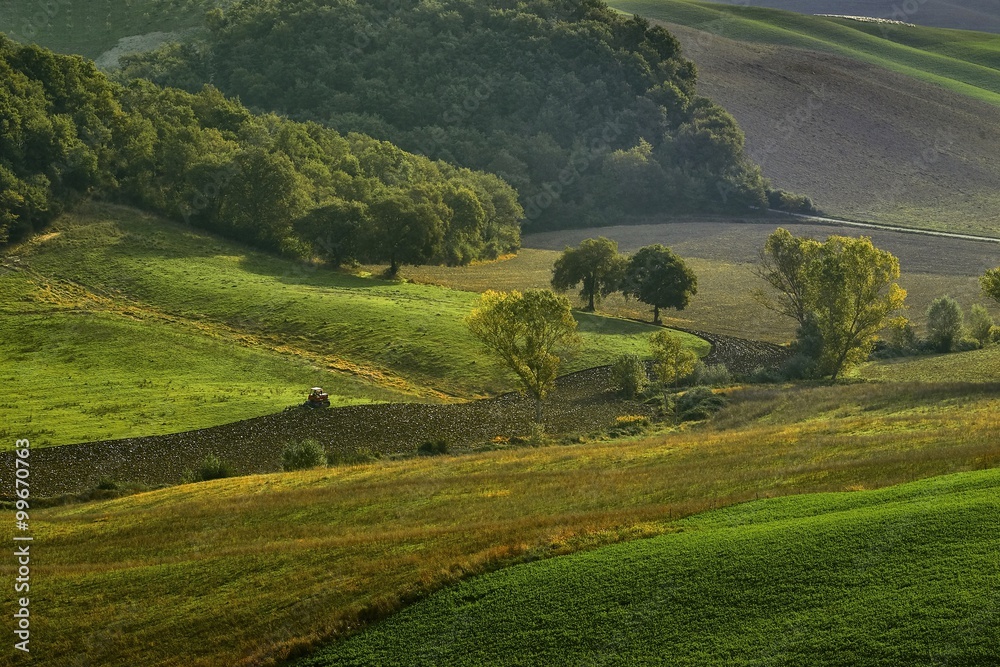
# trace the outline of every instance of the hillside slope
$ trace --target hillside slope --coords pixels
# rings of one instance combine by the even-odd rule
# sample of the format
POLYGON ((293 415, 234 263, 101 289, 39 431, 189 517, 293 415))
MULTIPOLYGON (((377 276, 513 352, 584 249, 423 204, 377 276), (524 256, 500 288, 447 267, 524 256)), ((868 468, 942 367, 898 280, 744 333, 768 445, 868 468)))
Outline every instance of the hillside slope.
POLYGON ((742 6, 752 5, 809 14, 832 14, 870 17, 901 21, 918 25, 945 28, 984 31, 1000 33, 1000 17, 995 0, 923 0, 907 3, 896 0, 753 0, 749 3, 744 0, 715 0, 723 4, 742 6))
POLYGON ((892 665, 985 665, 1000 656, 998 553, 994 528, 1000 519, 1000 473, 992 471, 943 477, 876 492, 813 496, 761 501, 701 515, 680 523, 674 534, 512 568, 463 583, 407 609, 371 631, 315 657, 295 663, 300 667, 535 665, 655 665, 669 658, 669 665, 852 665, 858 667, 892 665))
MULTIPOLYGON (((46 546, 36 574, 42 585, 31 601, 40 610, 31 627, 47 641, 32 658, 36 667, 65 667, 82 657, 101 667, 228 667, 267 664, 326 639, 349 633, 454 580, 516 562, 667 531, 679 518, 711 508, 776 495, 878 488, 926 477, 996 466, 1000 449, 995 436, 1000 390, 996 385, 857 385, 836 387, 752 389, 734 392, 731 405, 705 426, 627 439, 382 462, 297 473, 254 476, 179 486, 111 501, 32 510, 35 543, 46 546)), ((14 522, 8 522, 0 538, 9 540, 14 522)))
MULTIPOLYGON (((957 91, 942 86, 849 55, 796 48, 786 42, 799 43, 800 33, 764 31, 752 40, 749 31, 757 26, 773 29, 769 14, 756 23, 698 3, 622 0, 612 3, 619 9, 665 20, 698 68, 700 89, 729 109, 746 133, 748 152, 778 187, 809 194, 828 214, 905 225, 1000 235, 996 212, 1000 199, 1000 138, 994 130, 1000 123, 1000 107, 957 91)), ((797 22, 824 21, 799 16, 797 22)), ((976 88, 981 97, 996 95, 976 88)), ((998 82, 1000 73, 990 69, 998 82)))
MULTIPOLYGON (((330 388, 341 404, 378 399, 438 400, 514 390, 516 379, 484 352, 462 323, 478 297, 468 292, 353 276, 255 251, 237 243, 125 207, 91 204, 54 222, 48 233, 4 252, 0 279, 4 357, 0 369, 12 378, 0 386, 0 416, 19 437, 35 437, 40 445, 178 431, 274 412, 303 399, 303 392, 316 383, 330 388), (183 419, 168 405, 183 396, 192 403, 183 419)), ((652 326, 582 313, 577 316, 584 345, 560 370, 566 372, 606 364, 623 352, 645 353, 652 326)), ((708 343, 684 334, 686 343, 707 354, 708 343)))

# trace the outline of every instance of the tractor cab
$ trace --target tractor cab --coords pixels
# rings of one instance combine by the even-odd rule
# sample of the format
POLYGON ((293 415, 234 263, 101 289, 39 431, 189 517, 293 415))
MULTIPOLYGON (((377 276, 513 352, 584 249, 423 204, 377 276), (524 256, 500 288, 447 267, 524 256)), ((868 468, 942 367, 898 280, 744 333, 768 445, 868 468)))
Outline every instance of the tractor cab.
POLYGON ((328 394, 319 387, 313 387, 310 392, 304 406, 313 408, 326 407, 330 407, 330 402, 328 394))

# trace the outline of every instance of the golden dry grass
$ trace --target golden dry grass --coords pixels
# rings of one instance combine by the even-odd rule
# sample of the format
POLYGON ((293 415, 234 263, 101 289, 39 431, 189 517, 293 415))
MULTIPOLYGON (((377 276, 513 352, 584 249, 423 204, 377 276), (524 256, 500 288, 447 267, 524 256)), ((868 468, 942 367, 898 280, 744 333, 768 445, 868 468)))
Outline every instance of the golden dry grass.
POLYGON ((997 465, 1000 455, 997 433, 1000 385, 858 385, 836 387, 737 390, 734 402, 712 425, 630 440, 510 450, 287 474, 265 475, 175 487, 113 501, 40 510, 33 514, 37 556, 32 600, 35 636, 43 638, 33 664, 63 667, 72 664, 222 666, 267 664, 385 616, 409 600, 464 576, 530 558, 671 530, 671 520, 705 509, 770 495, 874 488, 934 475, 997 465))

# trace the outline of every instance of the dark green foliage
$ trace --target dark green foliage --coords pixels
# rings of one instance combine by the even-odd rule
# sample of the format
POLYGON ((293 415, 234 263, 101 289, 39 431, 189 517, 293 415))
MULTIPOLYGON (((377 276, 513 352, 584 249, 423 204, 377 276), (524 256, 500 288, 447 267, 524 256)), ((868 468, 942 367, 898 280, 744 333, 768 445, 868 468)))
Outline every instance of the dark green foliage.
POLYGON ((695 94, 695 66, 680 56, 679 42, 663 28, 638 17, 621 16, 597 0, 533 0, 526 2, 452 0, 436 3, 318 0, 267 2, 245 0, 211 15, 205 42, 194 46, 167 45, 157 52, 125 58, 121 78, 142 77, 195 91, 207 80, 253 108, 269 109, 298 120, 316 121, 346 132, 364 132, 436 159, 496 173, 518 189, 530 224, 533 228, 605 223, 609 217, 667 210, 742 210, 767 207, 766 182, 744 154, 744 137, 733 118, 716 104, 695 94))
POLYGON ((105 477, 101 478, 96 487, 99 490, 104 490, 109 491, 118 489, 118 484, 112 480, 105 477))
POLYGON ((928 321, 927 325, 929 345, 934 349, 941 352, 948 352, 953 350, 956 344, 960 340, 964 325, 964 316, 960 306, 952 297, 944 296, 935 300, 929 307, 927 313, 928 321))
POLYGON ((575 248, 567 248, 555 262, 551 284, 556 291, 565 291, 581 285, 580 297, 587 302, 586 310, 593 311, 598 300, 620 289, 624 275, 626 264, 625 258, 619 254, 617 242, 603 237, 595 239, 586 239, 575 248))
POLYGON ((676 411, 680 421, 700 421, 708 418, 727 404, 727 400, 724 395, 715 394, 709 387, 694 387, 676 399, 676 411))
POLYGON ((448 453, 449 449, 447 441, 443 439, 427 440, 420 444, 417 449, 417 454, 424 456, 428 456, 443 455, 448 453))
POLYGON ((820 212, 815 206, 810 197, 787 192, 783 190, 776 190, 772 189, 767 191, 768 206, 769 208, 791 213, 806 214, 815 214, 820 212))
POLYGON ((990 344, 992 331, 995 325, 994 321, 988 310, 980 304, 974 304, 970 310, 968 318, 968 328, 970 337, 977 341, 980 347, 985 347, 990 344))
POLYGON ((687 306, 691 296, 697 293, 697 279, 693 271, 684 263, 682 259, 665 246, 658 244, 644 247, 631 256, 628 262, 623 283, 623 291, 626 296, 633 297, 644 303, 653 306, 653 323, 660 323, 660 308, 674 308, 681 311, 687 306))
POLYGON ((327 461, 325 449, 314 439, 306 439, 301 441, 290 443, 284 450, 282 454, 282 464, 285 471, 301 470, 310 469, 326 465, 327 461))
POLYGON ((622 396, 629 400, 633 400, 643 393, 649 385, 649 380, 646 363, 636 354, 624 354, 614 361, 611 369, 614 385, 622 396))
POLYGON ((314 123, 296 123, 273 115, 257 116, 210 86, 199 86, 193 94, 136 80, 123 87, 111 83, 88 62, 31 47, 21 47, 0 36, 0 243, 21 238, 40 228, 79 196, 98 192, 265 249, 301 256, 315 254, 337 265, 356 259, 393 263, 465 263, 517 250, 522 212, 513 189, 495 176, 459 168, 407 153, 392 144, 358 134, 343 135, 314 123))
POLYGON ((192 481, 207 481, 229 477, 233 475, 233 471, 228 463, 221 460, 214 454, 209 454, 202 461, 198 469, 194 474, 192 481))

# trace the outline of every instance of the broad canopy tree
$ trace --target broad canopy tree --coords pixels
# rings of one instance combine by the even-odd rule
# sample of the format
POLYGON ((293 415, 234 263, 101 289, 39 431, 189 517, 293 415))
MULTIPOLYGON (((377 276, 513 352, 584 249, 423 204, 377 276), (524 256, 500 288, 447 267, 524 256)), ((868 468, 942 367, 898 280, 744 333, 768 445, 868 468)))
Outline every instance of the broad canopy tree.
POLYGON ((831 377, 835 381, 846 367, 863 360, 870 354, 877 334, 886 327, 892 315, 903 307, 906 293, 896 282, 900 274, 898 259, 890 253, 876 248, 868 237, 855 238, 832 236, 823 243, 792 236, 787 230, 779 229, 771 235, 765 246, 759 273, 778 294, 777 303, 763 298, 764 304, 798 321, 800 343, 806 343, 812 357, 814 375, 831 377))
POLYGON ((581 285, 580 297, 587 302, 587 311, 594 311, 598 300, 620 289, 625 272, 626 260, 618 251, 618 243, 603 237, 595 239, 585 239, 577 248, 567 248, 555 263, 551 284, 556 291, 563 292, 581 285))
POLYGON ((487 291, 483 294, 477 306, 465 320, 472 334, 488 349, 500 358, 517 376, 527 392, 535 401, 535 421, 541 425, 543 401, 554 386, 561 361, 560 354, 577 347, 580 342, 568 299, 545 290, 529 290, 506 292, 487 291))
POLYGON ((660 324, 660 308, 674 308, 682 311, 688 304, 691 296, 697 294, 697 279, 693 271, 684 263, 682 259, 665 246, 658 244, 644 247, 631 256, 626 267, 622 288, 623 293, 653 307, 653 323, 660 324))

